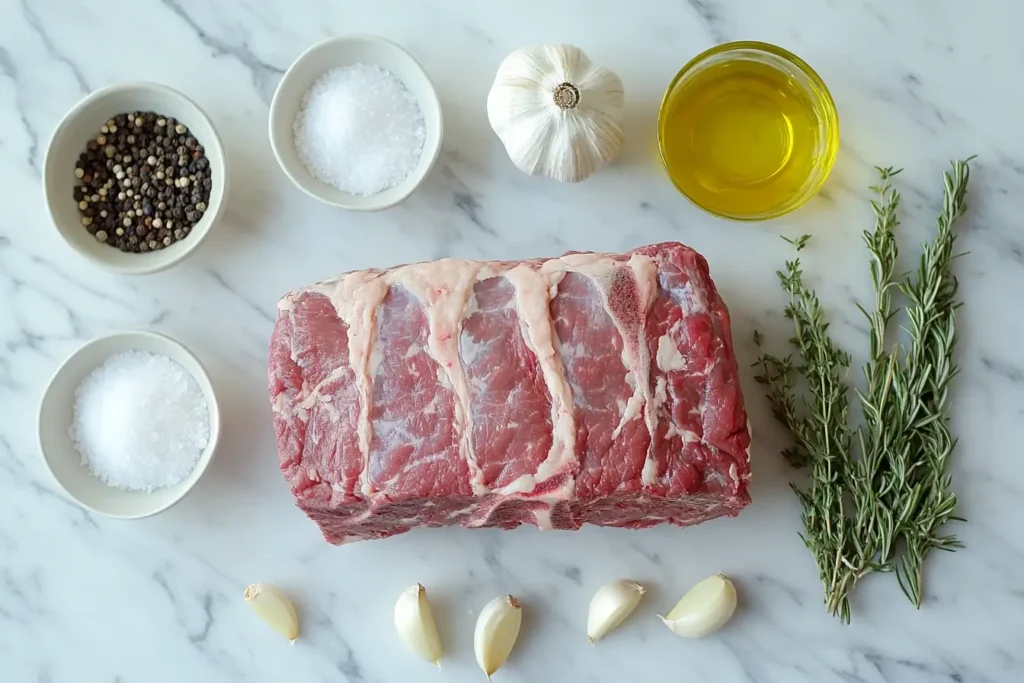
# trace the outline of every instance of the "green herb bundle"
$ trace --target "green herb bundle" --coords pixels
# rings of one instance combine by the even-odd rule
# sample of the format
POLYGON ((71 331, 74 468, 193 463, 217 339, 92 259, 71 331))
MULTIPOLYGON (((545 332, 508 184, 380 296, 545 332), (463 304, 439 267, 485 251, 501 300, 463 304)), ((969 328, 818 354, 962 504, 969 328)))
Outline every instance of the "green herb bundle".
MULTIPOLYGON (((956 499, 946 465, 956 443, 949 430, 948 386, 958 371, 952 357, 957 341, 955 322, 958 284, 950 269, 956 238, 951 228, 964 211, 970 159, 953 163, 952 171, 944 174, 944 205, 933 240, 926 244, 916 271, 902 277, 895 273, 898 250, 895 234, 900 197, 890 182, 899 171, 879 167, 878 199, 873 201, 875 228, 862 236, 871 256, 870 273, 876 294, 872 310, 858 306, 870 324, 870 353, 863 370, 866 388, 854 391, 863 413, 863 425, 855 429, 848 421, 849 393, 845 378, 852 358, 829 337, 829 325, 818 297, 804 282, 800 258, 788 261, 778 277, 790 300, 784 314, 794 323, 793 354, 781 358, 764 353, 756 362, 758 382, 765 386, 774 414, 793 436, 794 444, 783 453, 792 466, 810 470, 809 484, 793 487, 802 505, 803 539, 818 566, 828 612, 850 622, 850 594, 861 577, 874 572, 895 572, 902 590, 916 607, 922 602, 923 562, 932 549, 951 551, 962 546, 954 535, 942 533, 943 524, 955 518, 956 499), (900 292, 906 300, 905 344, 887 342, 897 312, 892 299, 900 292)), ((810 238, 805 236, 790 242, 801 252, 810 238)), ((762 345, 761 335, 755 331, 755 343, 762 345)))

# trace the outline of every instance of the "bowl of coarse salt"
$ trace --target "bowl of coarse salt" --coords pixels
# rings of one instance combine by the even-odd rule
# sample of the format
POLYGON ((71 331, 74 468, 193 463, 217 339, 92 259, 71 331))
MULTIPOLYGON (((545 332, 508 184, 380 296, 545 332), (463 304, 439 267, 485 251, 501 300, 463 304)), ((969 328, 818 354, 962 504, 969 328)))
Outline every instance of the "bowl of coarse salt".
POLYGON ((137 519, 164 511, 185 496, 206 470, 216 448, 220 431, 219 411, 213 388, 201 363, 185 346, 166 336, 148 331, 131 331, 98 338, 77 349, 57 370, 43 395, 39 413, 38 436, 42 457, 58 484, 75 500, 90 510, 116 518, 137 519))
POLYGON ((431 80, 417 61, 403 48, 387 40, 366 34, 332 38, 318 43, 299 56, 280 81, 270 108, 269 133, 272 148, 284 173, 305 193, 327 204, 357 211, 373 211, 391 207, 408 197, 429 173, 439 154, 443 133, 441 106, 431 80))

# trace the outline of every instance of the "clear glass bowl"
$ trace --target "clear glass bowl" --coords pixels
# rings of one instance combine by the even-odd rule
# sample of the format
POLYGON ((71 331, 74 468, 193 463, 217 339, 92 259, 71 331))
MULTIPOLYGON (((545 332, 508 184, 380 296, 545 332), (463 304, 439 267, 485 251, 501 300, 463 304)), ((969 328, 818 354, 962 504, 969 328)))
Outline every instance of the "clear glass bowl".
POLYGON ((742 41, 723 44, 712 48, 696 56, 679 71, 667 88, 659 111, 658 142, 663 166, 676 188, 695 205, 719 217, 743 221, 764 220, 784 215, 803 205, 820 189, 832 169, 839 146, 839 123, 835 104, 823 81, 811 67, 797 56, 782 48, 764 42, 742 41), (675 97, 690 80, 708 68, 742 60, 750 60, 779 71, 802 93, 811 104, 817 124, 813 164, 807 176, 792 194, 768 209, 749 213, 739 210, 732 211, 706 206, 684 188, 672 174, 666 148, 666 129, 671 123, 667 117, 671 107, 684 106, 684 101, 676 102, 675 97))

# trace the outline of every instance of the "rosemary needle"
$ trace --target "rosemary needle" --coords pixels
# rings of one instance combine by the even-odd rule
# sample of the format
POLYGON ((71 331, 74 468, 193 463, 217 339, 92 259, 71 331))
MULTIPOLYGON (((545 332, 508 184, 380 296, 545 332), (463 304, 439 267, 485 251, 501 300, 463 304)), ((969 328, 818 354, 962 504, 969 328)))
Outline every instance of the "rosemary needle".
MULTIPOLYGON (((792 433, 793 445, 782 453, 793 466, 810 470, 809 484, 793 487, 802 507, 803 539, 818 566, 828 612, 850 622, 850 595, 859 580, 871 572, 895 572, 901 588, 915 607, 922 603, 923 563, 931 549, 952 550, 962 546, 954 535, 940 533, 944 523, 957 518, 947 463, 956 443, 949 430, 948 387, 958 371, 953 359, 956 342, 957 282, 949 267, 956 255, 953 225, 964 212, 970 160, 957 161, 944 176, 944 203, 932 241, 925 245, 916 272, 902 277, 895 274, 898 249, 895 234, 900 197, 890 182, 900 171, 879 167, 881 184, 873 189, 879 197, 872 202, 876 226, 862 235, 871 257, 869 270, 876 298, 870 311, 858 305, 870 326, 869 355, 863 369, 865 389, 855 391, 865 420, 857 430, 848 425, 849 392, 845 379, 851 356, 834 345, 819 298, 804 282, 800 258, 788 261, 777 277, 790 299, 784 313, 794 324, 793 356, 761 355, 755 364, 776 418, 792 433), (897 312, 892 303, 897 292, 906 299, 908 345, 886 346, 891 323, 897 312)), ((800 253, 810 237, 789 240, 800 253)), ((755 342, 761 347, 763 337, 755 330, 755 342)))

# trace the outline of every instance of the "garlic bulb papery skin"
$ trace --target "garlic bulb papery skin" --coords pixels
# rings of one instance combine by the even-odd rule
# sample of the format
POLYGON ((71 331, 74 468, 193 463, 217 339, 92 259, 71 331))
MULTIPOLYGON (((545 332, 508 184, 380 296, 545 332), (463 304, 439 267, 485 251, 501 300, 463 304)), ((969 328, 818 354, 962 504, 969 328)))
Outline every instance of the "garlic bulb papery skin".
POLYGON ((520 49, 510 54, 500 65, 487 99, 487 111, 490 125, 501 140, 510 158, 519 169, 531 175, 543 175, 565 182, 579 182, 616 158, 624 142, 623 123, 624 92, 621 79, 612 71, 592 63, 582 50, 571 45, 555 44, 520 49))
POLYGON ((439 666, 443 651, 442 643, 428 598, 426 589, 419 583, 403 591, 396 602, 394 612, 395 626, 401 640, 411 651, 422 658, 439 666))
POLYGON ((735 587, 731 580, 721 574, 715 574, 694 586, 681 598, 667 615, 661 618, 668 628, 681 637, 696 638, 705 637, 719 630, 732 616, 737 604, 737 595, 735 587))
POLYGON ((636 608, 640 602, 645 590, 639 583, 629 580, 620 579, 602 586, 594 595, 589 606, 587 629, 588 640, 593 643, 602 638, 621 625, 636 608))
POLYGON ((521 606, 514 596, 508 595, 493 600, 485 606, 478 617, 474 632, 474 649, 477 661, 489 681, 492 674, 502 666, 513 649, 520 630, 522 615, 521 606))
POLYGON ((264 583, 256 583, 248 586, 244 592, 244 598, 259 618, 283 636, 294 642, 299 634, 299 625, 297 615, 293 605, 287 597, 273 585, 264 583))

